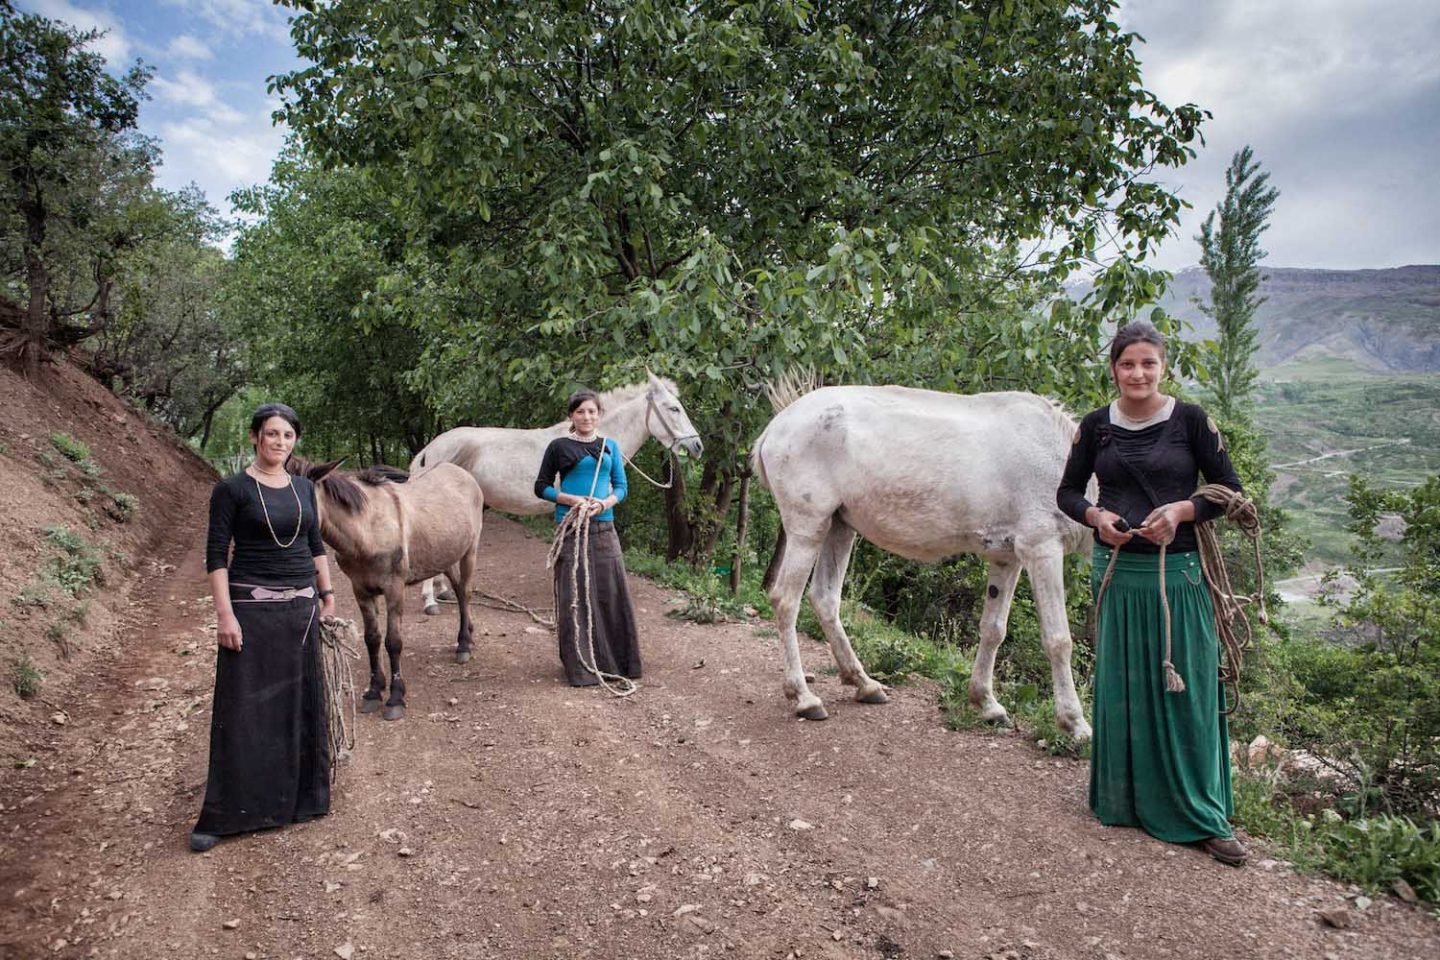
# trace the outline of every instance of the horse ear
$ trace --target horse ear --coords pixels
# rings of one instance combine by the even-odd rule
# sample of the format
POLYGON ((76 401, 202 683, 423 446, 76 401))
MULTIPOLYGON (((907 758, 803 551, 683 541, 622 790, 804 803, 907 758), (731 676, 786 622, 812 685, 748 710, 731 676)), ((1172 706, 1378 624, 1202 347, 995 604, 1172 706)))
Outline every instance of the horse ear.
POLYGON ((348 457, 342 457, 342 458, 323 464, 313 467, 308 472, 308 476, 311 481, 317 483, 342 465, 348 457))

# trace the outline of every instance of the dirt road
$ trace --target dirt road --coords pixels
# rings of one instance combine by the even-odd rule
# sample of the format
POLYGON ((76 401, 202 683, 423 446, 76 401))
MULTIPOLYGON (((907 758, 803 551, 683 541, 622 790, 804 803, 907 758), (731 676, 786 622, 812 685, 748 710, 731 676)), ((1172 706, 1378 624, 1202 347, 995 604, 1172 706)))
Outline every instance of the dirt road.
MULTIPOLYGON (((1392 899, 1357 908, 1340 885, 1297 876, 1270 860, 1238 871, 1130 830, 1101 828, 1085 809, 1085 765, 1041 756, 1016 735, 945 731, 928 686, 898 688, 888 706, 859 706, 844 695, 821 644, 804 646, 833 718, 820 724, 793 720, 781 695, 777 643, 761 623, 698 626, 663 616, 675 597, 648 582, 634 581, 647 668, 642 691, 628 702, 562 684, 552 635, 521 615, 479 607, 476 657, 463 667, 452 662, 454 615, 409 618, 409 718, 394 723, 361 716, 355 760, 339 773, 332 816, 293 828, 227 840, 204 856, 185 845, 203 791, 214 642, 197 529, 179 531, 175 542, 193 545, 140 591, 120 653, 54 705, 67 721, 12 748, 38 760, 0 778, 0 956, 163 958, 667 958, 712 956, 796 958, 1434 958, 1440 950, 1440 924, 1392 899), (1348 930, 1322 925, 1317 911, 1341 908, 1348 930)), ((514 523, 487 517, 482 584, 536 607, 549 606, 543 544, 514 523)), ((341 577, 341 615, 357 616, 341 577)))

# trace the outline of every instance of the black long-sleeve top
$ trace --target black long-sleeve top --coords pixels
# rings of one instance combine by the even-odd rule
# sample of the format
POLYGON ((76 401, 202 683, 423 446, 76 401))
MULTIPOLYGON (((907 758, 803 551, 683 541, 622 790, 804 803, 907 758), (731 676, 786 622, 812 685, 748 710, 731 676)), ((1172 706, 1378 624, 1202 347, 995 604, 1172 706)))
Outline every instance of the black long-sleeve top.
MULTIPOLYGON (((1070 517, 1083 525, 1086 511, 1092 504, 1085 495, 1090 475, 1097 477, 1099 488, 1099 507, 1124 517, 1132 527, 1139 527, 1156 506, 1189 498, 1194 504, 1196 521, 1212 520, 1223 512, 1221 507, 1197 495, 1197 472, 1207 480, 1240 491, 1242 486, 1216 427, 1200 406, 1177 401, 1169 419, 1134 431, 1111 423, 1109 405, 1091 412, 1081 422, 1057 492, 1057 506, 1070 517)), ((1181 552, 1197 549, 1193 522, 1180 523, 1168 551, 1181 552)), ((1160 547, 1137 535, 1121 548, 1125 552, 1156 553, 1160 547)))
POLYGON ((324 555, 313 483, 304 477, 291 477, 293 488, 267 488, 243 471, 216 483, 211 494, 206 555, 207 573, 228 567, 231 581, 261 585, 301 585, 313 582, 316 574, 314 557, 324 555), (234 544, 233 558, 229 555, 232 540, 234 544))

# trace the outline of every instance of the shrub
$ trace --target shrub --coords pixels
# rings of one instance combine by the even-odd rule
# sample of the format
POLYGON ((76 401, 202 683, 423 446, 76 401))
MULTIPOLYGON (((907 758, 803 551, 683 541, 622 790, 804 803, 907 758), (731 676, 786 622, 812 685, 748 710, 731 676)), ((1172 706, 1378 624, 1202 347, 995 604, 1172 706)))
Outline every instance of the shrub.
POLYGON ((1382 816, 1365 820, 1332 822, 1318 829, 1325 869, 1342 879, 1355 883, 1371 891, 1390 892, 1397 880, 1404 880, 1422 900, 1440 904, 1440 822, 1421 827, 1408 818, 1382 816))
POLYGON ((30 699, 38 693, 44 677, 30 659, 27 654, 23 654, 15 663, 12 675, 12 684, 18 696, 22 699, 30 699))
POLYGON ((49 574, 62 591, 73 597, 93 582, 104 582, 101 553, 96 548, 81 536, 59 525, 45 528, 45 538, 62 552, 51 560, 49 574))
POLYGON ((82 442, 66 433, 58 432, 51 435, 51 445, 70 461, 78 463, 88 460, 90 452, 87 446, 82 442))
POLYGON ((122 523, 127 522, 135 513, 139 504, 138 498, 133 495, 122 492, 111 492, 111 502, 104 507, 105 511, 112 519, 122 523))
POLYGON ((69 659, 71 652, 69 641, 69 628, 63 621, 54 621, 46 628, 46 637, 58 647, 62 658, 69 659))

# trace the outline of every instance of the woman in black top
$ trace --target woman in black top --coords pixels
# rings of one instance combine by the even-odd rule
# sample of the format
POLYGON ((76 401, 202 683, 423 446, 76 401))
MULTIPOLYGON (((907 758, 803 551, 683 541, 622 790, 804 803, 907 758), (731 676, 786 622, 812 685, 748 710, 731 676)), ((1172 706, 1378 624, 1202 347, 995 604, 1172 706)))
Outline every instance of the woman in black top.
POLYGON ((1165 341, 1152 324, 1137 321, 1120 328, 1110 347, 1111 372, 1120 397, 1083 418, 1056 497, 1066 515, 1095 529, 1092 587, 1099 595, 1105 571, 1112 568, 1111 581, 1098 598, 1090 804, 1103 824, 1139 826, 1163 841, 1198 844, 1219 861, 1242 865, 1248 852, 1233 836, 1227 819, 1233 812, 1227 727, 1218 675, 1219 654, 1213 607, 1198 557, 1194 522, 1215 519, 1221 509, 1196 493, 1198 472, 1210 482, 1241 490, 1218 430, 1200 407, 1167 397, 1158 390, 1165 371, 1165 341), (1099 503, 1090 503, 1085 492, 1092 474, 1099 482, 1099 503), (1160 590, 1162 546, 1165 592, 1160 590), (1167 604, 1171 639, 1166 649, 1167 604))
POLYGON ((321 538, 314 487, 308 479, 289 475, 285 465, 302 429, 296 413, 284 404, 267 404, 254 411, 249 432, 256 458, 244 470, 216 484, 211 495, 206 561, 216 611, 218 645, 207 789, 200 816, 189 841, 196 852, 211 849, 221 836, 283 825, 325 815, 329 809, 329 757, 319 653, 319 619, 334 614, 334 594, 321 538))

